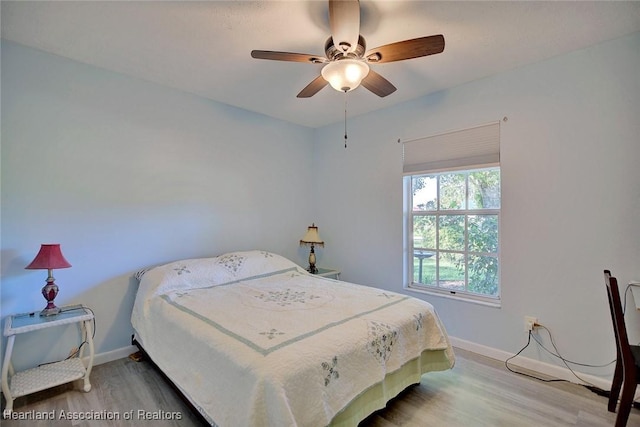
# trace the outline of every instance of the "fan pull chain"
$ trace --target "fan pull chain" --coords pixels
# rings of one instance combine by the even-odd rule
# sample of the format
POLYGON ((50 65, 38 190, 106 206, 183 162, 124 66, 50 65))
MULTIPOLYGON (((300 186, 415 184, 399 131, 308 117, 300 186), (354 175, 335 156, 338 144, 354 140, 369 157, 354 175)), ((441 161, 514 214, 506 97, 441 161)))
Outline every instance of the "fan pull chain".
POLYGON ((345 150, 347 147, 347 99, 347 90, 345 90, 344 106, 344 134, 345 146, 344 144, 345 150))

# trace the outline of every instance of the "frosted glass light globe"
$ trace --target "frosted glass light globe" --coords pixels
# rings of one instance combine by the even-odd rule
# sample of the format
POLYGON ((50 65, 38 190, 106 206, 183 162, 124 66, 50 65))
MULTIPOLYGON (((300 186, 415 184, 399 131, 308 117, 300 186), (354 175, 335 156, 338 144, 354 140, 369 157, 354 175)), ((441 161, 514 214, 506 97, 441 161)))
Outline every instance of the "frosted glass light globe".
POLYGON ((342 59, 331 62, 324 66, 321 72, 324 79, 328 81, 331 86, 335 89, 342 92, 348 92, 358 87, 363 79, 369 74, 369 66, 364 61, 355 59, 342 59))

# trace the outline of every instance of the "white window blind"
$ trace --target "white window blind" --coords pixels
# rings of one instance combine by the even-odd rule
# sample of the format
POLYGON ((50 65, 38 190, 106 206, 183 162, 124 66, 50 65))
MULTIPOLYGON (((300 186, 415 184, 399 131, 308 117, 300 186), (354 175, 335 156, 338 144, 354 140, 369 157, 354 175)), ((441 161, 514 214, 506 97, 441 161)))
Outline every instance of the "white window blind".
POLYGON ((500 158, 500 123, 496 122, 462 130, 454 131, 409 141, 403 143, 403 174, 410 175, 418 173, 435 172, 444 170, 465 169, 471 169, 475 167, 499 164, 500 158))

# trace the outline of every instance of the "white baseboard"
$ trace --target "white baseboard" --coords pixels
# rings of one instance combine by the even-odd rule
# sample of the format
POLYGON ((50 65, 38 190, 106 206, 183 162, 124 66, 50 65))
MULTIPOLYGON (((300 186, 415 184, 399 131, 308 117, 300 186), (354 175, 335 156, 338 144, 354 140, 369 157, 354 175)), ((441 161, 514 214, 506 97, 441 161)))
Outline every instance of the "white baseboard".
MULTIPOLYGON (((94 355, 94 366, 102 364, 116 360, 126 357, 130 354, 139 351, 138 347, 132 345, 106 352, 100 353, 94 355)), ((87 358, 85 357, 83 360, 87 358)))
MULTIPOLYGON (((565 380, 573 383, 580 384, 580 383, 570 370, 565 367, 555 365, 526 357, 519 356, 510 362, 510 364, 546 375, 551 377, 565 380)), ((504 362, 513 356, 513 354, 469 341, 450 336, 450 340, 453 346, 465 350, 484 356, 504 362)), ((138 351, 138 347, 132 345, 126 347, 95 355, 94 360, 94 366, 126 357, 130 354, 138 351)), ((605 390, 609 390, 611 385, 611 380, 574 370, 581 378, 593 385, 605 390)), ((636 394, 635 398, 636 402, 640 400, 640 389, 636 394)))
MULTIPOLYGON (((510 362, 512 365, 531 370, 555 378, 566 380, 575 383, 579 383, 576 377, 567 368, 551 364, 522 356, 519 356, 510 362)), ((484 356, 504 362, 514 354, 451 336, 449 336, 452 346, 484 356)), ((120 359, 126 357, 130 354, 139 350, 133 345, 94 355, 94 366, 120 359)), ((609 390, 611 380, 576 371, 577 374, 586 381, 604 390, 609 390)))
MULTIPOLYGON (((519 356, 510 362, 512 365, 538 372, 545 375, 575 383, 579 383, 577 379, 567 368, 551 364, 522 356, 519 356)), ((461 349, 504 362, 514 354, 469 341, 450 336, 450 341, 453 346, 461 349)), ((123 358, 139 350, 138 347, 132 345, 110 351, 97 354, 94 357, 94 366, 102 364, 123 358)), ((610 390, 611 380, 575 371, 579 376, 593 385, 605 390, 610 390)), ((635 398, 636 401, 640 400, 640 391, 637 391, 635 398)))
MULTIPOLYGON (((567 368, 551 364, 522 356, 518 356, 509 363, 516 366, 534 371, 555 378, 566 380, 575 383, 580 383, 574 375, 567 368)), ((514 354, 465 340, 450 336, 450 340, 453 346, 465 350, 484 356, 504 362, 514 354)), ((126 347, 95 355, 94 360, 94 366, 116 360, 125 357, 139 350, 136 346, 131 345, 126 347)), ((576 371, 577 374, 586 381, 604 390, 609 390, 611 382, 610 380, 576 371)))
MULTIPOLYGON (((551 364, 519 355, 518 357, 509 362, 512 365, 527 369, 555 378, 564 380, 578 384, 583 384, 573 374, 570 370, 564 367, 551 364)), ((514 354, 465 340, 449 336, 450 340, 453 346, 465 350, 494 359, 504 362, 514 354)), ((585 381, 604 390, 610 390, 611 384, 611 379, 607 379, 589 374, 582 373, 574 369, 575 372, 585 381)), ((635 398, 636 402, 640 400, 640 389, 636 393, 635 398)))

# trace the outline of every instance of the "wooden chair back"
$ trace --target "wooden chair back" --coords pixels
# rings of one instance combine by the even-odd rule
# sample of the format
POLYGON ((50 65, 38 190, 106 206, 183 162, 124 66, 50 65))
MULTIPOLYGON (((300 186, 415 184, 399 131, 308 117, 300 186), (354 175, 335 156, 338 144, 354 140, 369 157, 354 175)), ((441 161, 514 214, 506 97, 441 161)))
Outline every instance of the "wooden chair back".
POLYGON ((634 346, 633 350, 629 342, 624 318, 624 314, 617 279, 611 275, 610 270, 604 270, 604 274, 611 314, 617 350, 617 360, 607 409, 611 412, 615 412, 621 388, 622 394, 615 425, 617 427, 624 427, 628 421, 636 387, 640 380, 640 347, 634 346))

